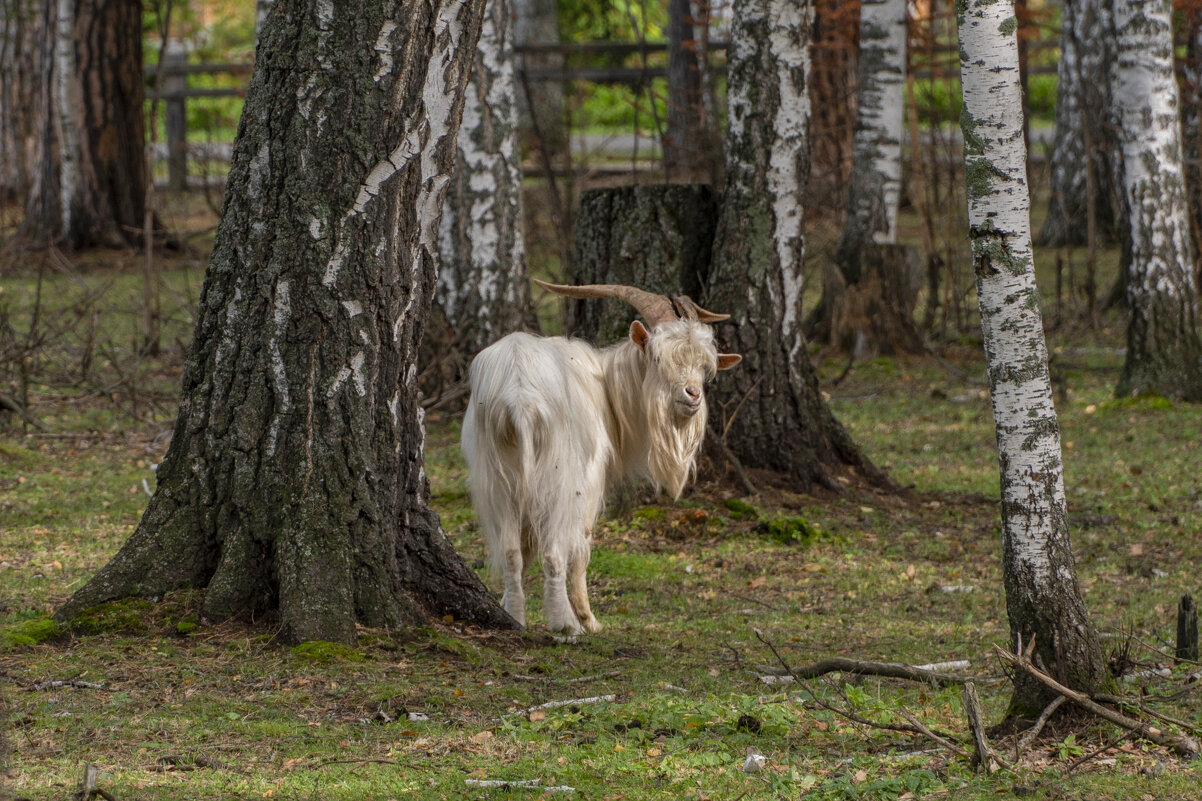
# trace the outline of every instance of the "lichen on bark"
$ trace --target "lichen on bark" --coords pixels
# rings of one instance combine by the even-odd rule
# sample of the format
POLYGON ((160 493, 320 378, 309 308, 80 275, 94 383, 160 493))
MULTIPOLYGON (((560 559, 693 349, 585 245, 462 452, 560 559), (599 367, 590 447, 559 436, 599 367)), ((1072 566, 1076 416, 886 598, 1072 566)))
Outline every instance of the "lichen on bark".
POLYGON ((237 139, 222 217, 206 276, 193 340, 184 370, 181 404, 170 448, 159 470, 159 486, 138 526, 118 554, 57 613, 61 619, 113 597, 159 594, 182 586, 207 587, 203 610, 210 619, 250 613, 275 615, 281 639, 355 643, 355 624, 402 627, 423 611, 494 625, 515 625, 448 545, 428 502, 422 456, 423 425, 415 380, 417 345, 434 286, 435 236, 483 0, 361 2, 322 6, 317 20, 298 1, 279 0, 265 23, 237 139))
MULTIPOLYGON (((959 29, 965 129, 974 138, 964 154, 971 185, 967 193, 970 226, 982 327, 999 451, 1004 581, 1012 642, 1036 640, 1038 655, 1054 674, 1079 689, 1095 689, 1107 680, 1102 651, 1077 585, 1068 527, 1059 435, 1034 275, 1016 39, 1002 32, 1003 22, 1014 14, 1010 0, 965 0, 959 29)), ((1015 677, 1010 714, 1020 716, 1040 710, 1048 699, 1043 686, 1022 675, 1015 677)))

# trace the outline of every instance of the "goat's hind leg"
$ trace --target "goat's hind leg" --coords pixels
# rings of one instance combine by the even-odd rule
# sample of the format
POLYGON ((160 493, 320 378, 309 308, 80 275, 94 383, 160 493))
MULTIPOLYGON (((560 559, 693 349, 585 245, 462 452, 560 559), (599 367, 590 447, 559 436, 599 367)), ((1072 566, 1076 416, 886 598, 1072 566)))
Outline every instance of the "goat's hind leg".
POLYGON ((602 627, 593 614, 589 603, 587 587, 587 569, 590 557, 590 553, 587 544, 585 548, 579 550, 569 559, 568 570, 568 597, 575 616, 584 629, 591 634, 599 633, 602 627))
POLYGON ((559 548, 551 547, 544 549, 542 556, 542 566, 544 577, 544 594, 543 598, 544 612, 548 629, 570 635, 584 634, 584 629, 578 620, 567 595, 565 584, 568 560, 559 548))
POLYGON ((504 590, 501 601, 502 607, 521 625, 526 626, 526 602, 523 585, 524 571, 528 560, 524 560, 524 555, 517 526, 505 526, 498 533, 497 542, 504 580, 504 590))

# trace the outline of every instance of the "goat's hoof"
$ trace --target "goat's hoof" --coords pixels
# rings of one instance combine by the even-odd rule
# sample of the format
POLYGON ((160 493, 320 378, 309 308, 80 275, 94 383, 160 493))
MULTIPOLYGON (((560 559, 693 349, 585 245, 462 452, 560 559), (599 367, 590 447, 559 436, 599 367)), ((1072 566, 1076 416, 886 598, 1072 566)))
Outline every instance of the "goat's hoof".
POLYGON ((548 628, 552 633, 564 635, 570 637, 574 637, 585 633, 585 629, 579 625, 576 621, 569 621, 558 624, 548 624, 548 628))
POLYGON ((591 615, 588 619, 581 621, 584 628, 589 634, 597 634, 601 632, 604 626, 591 615))

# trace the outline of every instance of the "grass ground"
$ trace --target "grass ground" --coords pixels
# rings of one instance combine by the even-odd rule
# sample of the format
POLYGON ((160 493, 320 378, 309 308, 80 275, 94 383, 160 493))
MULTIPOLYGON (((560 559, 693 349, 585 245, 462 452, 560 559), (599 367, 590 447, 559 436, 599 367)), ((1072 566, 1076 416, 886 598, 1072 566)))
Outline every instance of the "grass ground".
MULTIPOLYGON (((136 424, 123 401, 46 394, 36 408, 48 431, 8 430, 0 439, 0 730, 9 750, 2 775, 11 795, 40 801, 70 798, 88 763, 101 768, 99 786, 120 800, 177 798, 396 799, 555 798, 559 786, 584 799, 1183 799, 1198 798, 1199 767, 1139 741, 1126 740, 1077 766, 1076 760, 1117 739, 1115 730, 1095 723, 1054 725, 1008 769, 988 777, 928 740, 850 721, 825 707, 834 705, 878 723, 903 723, 907 714, 963 743, 967 734, 958 691, 847 676, 803 683, 767 684, 765 666, 808 663, 829 656, 922 663, 968 659, 990 719, 999 720, 1008 698, 1005 676, 991 649, 1008 638, 1000 573, 996 455, 979 349, 968 342, 933 358, 862 362, 836 383, 845 363, 819 356, 819 368, 833 408, 875 462, 887 467, 906 492, 799 495, 769 490, 736 504, 722 487, 702 484, 676 504, 643 493, 606 521, 596 543, 589 584, 603 632, 570 645, 540 630, 538 573, 530 579, 532 627, 519 634, 495 634, 440 620, 408 631, 363 630, 356 650, 320 644, 284 648, 263 622, 207 623, 192 593, 112 605, 59 632, 46 631, 45 617, 116 551, 139 518, 171 410, 145 404, 136 424), (760 773, 740 771, 749 746, 768 757, 760 773), (489 787, 491 781, 533 782, 531 786, 489 787)), ((1159 710, 1202 726, 1192 669, 1164 656, 1181 593, 1198 594, 1202 514, 1195 449, 1202 436, 1202 409, 1155 399, 1113 400, 1121 361, 1121 323, 1108 317, 1097 331, 1061 325, 1050 336, 1065 395, 1059 403, 1075 551, 1085 598, 1114 656, 1171 674, 1122 683, 1128 693, 1153 698, 1159 710)), ((434 503, 452 540, 469 563, 483 570, 483 555, 466 495, 454 417, 431 415, 427 451, 434 503)), ((19 279, 5 280, 9 293, 29 290, 19 279)))

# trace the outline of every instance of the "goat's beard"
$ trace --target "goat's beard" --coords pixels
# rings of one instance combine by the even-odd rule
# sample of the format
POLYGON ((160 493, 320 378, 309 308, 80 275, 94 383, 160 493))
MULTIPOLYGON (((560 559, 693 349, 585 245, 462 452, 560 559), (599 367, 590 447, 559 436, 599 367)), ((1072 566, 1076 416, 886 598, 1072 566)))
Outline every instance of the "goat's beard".
POLYGON ((671 393, 658 394, 648 410, 648 432, 649 438, 647 463, 651 479, 658 487, 667 491, 675 498, 679 498, 686 484, 695 470, 697 457, 705 432, 707 412, 704 400, 698 412, 686 418, 676 414, 671 393))

